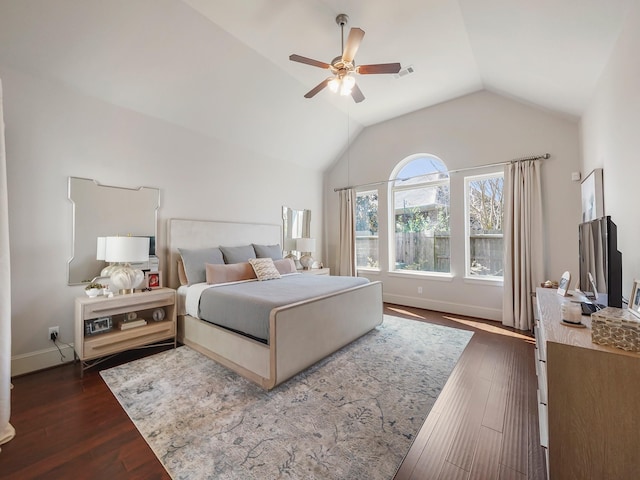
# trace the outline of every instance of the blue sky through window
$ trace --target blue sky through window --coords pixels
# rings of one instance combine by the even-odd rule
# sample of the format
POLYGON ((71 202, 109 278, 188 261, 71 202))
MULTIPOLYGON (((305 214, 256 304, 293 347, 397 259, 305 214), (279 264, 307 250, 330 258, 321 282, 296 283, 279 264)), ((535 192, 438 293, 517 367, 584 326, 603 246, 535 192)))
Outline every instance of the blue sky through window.
POLYGON ((423 181, 434 180, 440 178, 447 178, 448 176, 446 165, 440 160, 438 158, 430 156, 426 156, 413 159, 400 169, 396 177, 397 178, 409 178, 418 176, 422 176, 413 181, 403 182, 396 182, 396 185, 406 185, 410 183, 414 183, 423 181))

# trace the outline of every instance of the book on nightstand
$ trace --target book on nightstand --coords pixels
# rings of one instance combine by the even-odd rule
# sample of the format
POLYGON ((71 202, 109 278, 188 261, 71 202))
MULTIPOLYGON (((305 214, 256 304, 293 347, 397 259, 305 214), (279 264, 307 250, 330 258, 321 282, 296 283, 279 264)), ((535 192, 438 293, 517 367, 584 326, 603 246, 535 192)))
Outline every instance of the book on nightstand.
POLYGON ((143 326, 147 324, 147 321, 143 319, 139 319, 131 321, 120 323, 120 329, 123 330, 143 326))

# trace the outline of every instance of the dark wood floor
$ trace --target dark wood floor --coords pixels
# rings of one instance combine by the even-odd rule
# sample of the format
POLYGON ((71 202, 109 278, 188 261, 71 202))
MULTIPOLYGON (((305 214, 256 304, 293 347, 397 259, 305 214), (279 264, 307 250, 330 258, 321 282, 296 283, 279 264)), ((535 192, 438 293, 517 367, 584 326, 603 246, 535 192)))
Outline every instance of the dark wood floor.
POLYGON ((451 375, 397 474, 394 480, 447 480, 470 479, 485 480, 494 479, 541 480, 545 478, 544 450, 539 444, 539 432, 537 408, 537 380, 534 361, 534 340, 529 336, 492 322, 412 308, 386 305, 386 313, 474 331, 473 336, 451 375))
MULTIPOLYGON (((454 479, 544 479, 543 452, 537 441, 536 380, 534 366, 533 339, 493 323, 413 308, 385 305, 385 313, 470 330, 475 333, 453 372, 396 476, 396 480, 454 479)), ((69 364, 13 379, 11 424, 16 428, 16 437, 0 448, 0 479, 168 479, 167 473, 94 369, 87 371, 81 380, 78 365, 69 364)), ((105 368, 163 349, 155 348, 119 356, 99 367, 105 368)))

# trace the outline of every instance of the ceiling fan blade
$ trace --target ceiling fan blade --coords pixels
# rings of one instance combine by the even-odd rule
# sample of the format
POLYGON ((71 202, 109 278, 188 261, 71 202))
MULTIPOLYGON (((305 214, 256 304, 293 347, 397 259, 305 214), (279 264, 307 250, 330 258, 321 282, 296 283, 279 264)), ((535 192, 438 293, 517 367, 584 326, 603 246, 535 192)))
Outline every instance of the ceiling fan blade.
POLYGON ((354 85, 351 91, 351 95, 353 99, 356 103, 358 103, 362 102, 365 98, 362 92, 359 88, 357 84, 354 84, 354 85))
POLYGON ((389 63, 385 64, 381 64, 363 65, 357 66, 356 71, 360 74, 394 74, 399 72, 401 68, 400 63, 389 63))
POLYGON ((342 57, 342 61, 346 63, 352 62, 358 49, 363 37, 365 33, 362 29, 355 27, 351 29, 344 50, 342 57))
POLYGON ((328 77, 315 87, 303 96, 306 98, 311 98, 314 96, 327 86, 328 82, 334 77, 328 77))
POLYGON ((324 62, 319 61, 305 57, 295 54, 289 56, 289 60, 318 67, 320 68, 329 69, 330 65, 324 62))

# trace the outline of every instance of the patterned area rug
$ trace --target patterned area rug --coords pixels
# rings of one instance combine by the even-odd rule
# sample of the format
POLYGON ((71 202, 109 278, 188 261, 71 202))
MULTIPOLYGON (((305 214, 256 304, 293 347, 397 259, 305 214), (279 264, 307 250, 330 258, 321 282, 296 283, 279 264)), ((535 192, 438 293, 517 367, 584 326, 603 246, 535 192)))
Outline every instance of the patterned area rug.
POLYGON ((271 391, 267 392, 188 347, 184 346, 100 372, 105 381, 171 476, 176 479, 392 479, 472 334, 465 331, 385 315, 383 325, 271 391))

